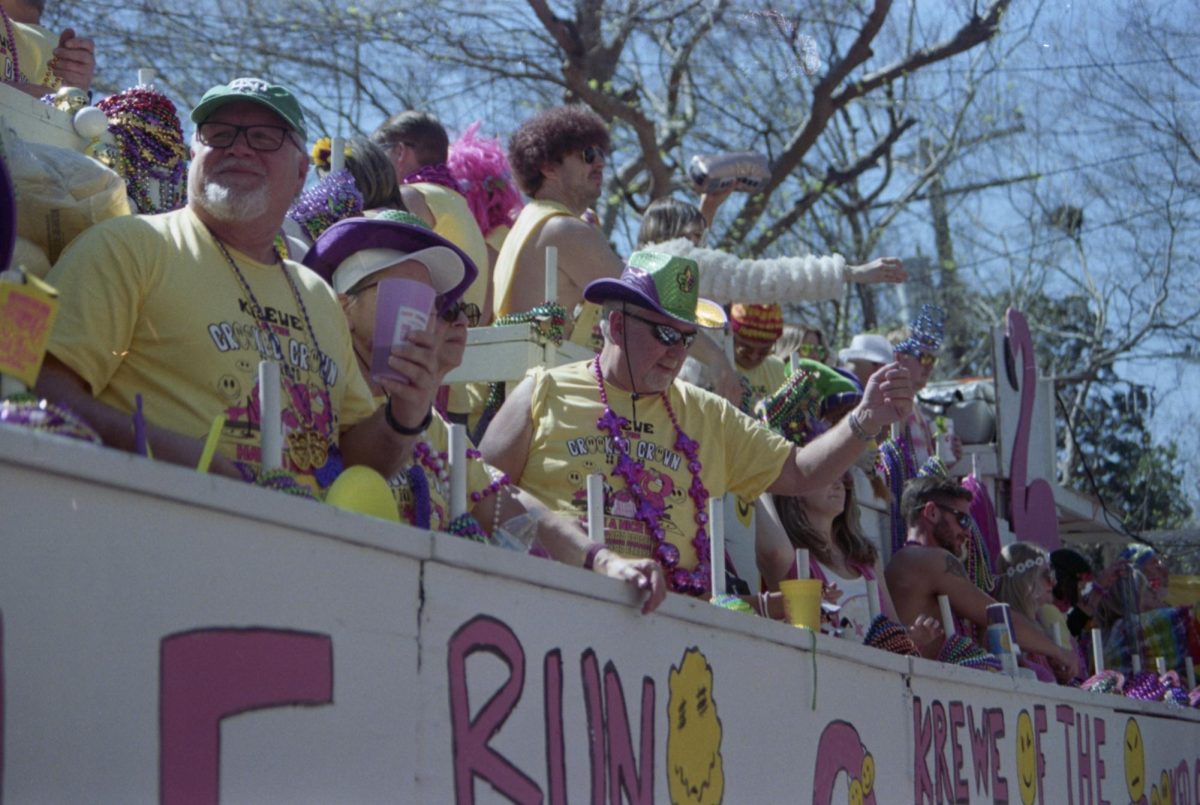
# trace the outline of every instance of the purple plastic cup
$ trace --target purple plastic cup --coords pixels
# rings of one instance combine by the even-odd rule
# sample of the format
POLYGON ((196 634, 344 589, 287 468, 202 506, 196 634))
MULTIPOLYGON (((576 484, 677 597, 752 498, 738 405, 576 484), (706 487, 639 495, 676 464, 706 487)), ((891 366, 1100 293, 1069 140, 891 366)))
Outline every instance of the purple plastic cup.
POLYGON ((378 284, 374 335, 372 347, 371 374, 373 380, 390 379, 408 383, 408 377, 390 368, 388 361, 392 348, 404 344, 409 333, 415 330, 424 330, 428 325, 435 297, 435 290, 429 284, 407 279, 383 279, 378 284))

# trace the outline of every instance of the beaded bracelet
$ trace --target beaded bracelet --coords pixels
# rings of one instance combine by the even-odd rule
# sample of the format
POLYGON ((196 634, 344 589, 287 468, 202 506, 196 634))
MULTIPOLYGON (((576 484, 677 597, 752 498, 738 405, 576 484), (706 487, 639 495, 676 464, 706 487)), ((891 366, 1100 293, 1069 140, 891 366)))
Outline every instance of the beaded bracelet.
POLYGON ((401 425, 395 418, 392 412, 390 396, 388 396, 384 406, 385 416, 385 420, 391 429, 398 434, 406 436, 415 436, 420 434, 426 430, 430 424, 432 419, 432 406, 427 412, 426 416, 416 428, 411 428, 401 425))

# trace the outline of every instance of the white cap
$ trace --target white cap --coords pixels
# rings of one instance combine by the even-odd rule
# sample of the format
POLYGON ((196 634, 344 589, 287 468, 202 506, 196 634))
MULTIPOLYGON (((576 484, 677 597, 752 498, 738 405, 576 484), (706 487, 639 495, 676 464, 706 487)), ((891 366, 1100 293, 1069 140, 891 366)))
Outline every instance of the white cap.
POLYGON ((849 346, 839 351, 838 356, 839 362, 844 364, 852 360, 863 360, 886 365, 894 360, 894 352, 892 344, 884 336, 875 334, 859 334, 854 336, 849 346))
POLYGON ((464 268, 462 261, 452 250, 442 246, 432 246, 411 253, 385 248, 365 249, 355 252, 340 263, 333 273, 332 284, 336 292, 345 293, 367 277, 385 268, 410 260, 420 262, 428 269, 432 285, 436 293, 440 295, 454 288, 463 280, 464 268))

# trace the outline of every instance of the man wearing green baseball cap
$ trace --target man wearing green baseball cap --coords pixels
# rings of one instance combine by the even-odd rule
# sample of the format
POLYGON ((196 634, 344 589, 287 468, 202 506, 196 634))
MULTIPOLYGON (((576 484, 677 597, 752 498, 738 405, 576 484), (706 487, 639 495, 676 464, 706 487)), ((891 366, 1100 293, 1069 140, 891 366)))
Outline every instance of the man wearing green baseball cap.
POLYGON ((586 509, 586 476, 603 474, 606 547, 628 557, 653 557, 663 566, 671 591, 708 597, 710 557, 706 503, 711 497, 733 492, 751 500, 766 491, 795 495, 837 479, 876 436, 911 410, 912 394, 907 371, 893 362, 869 380, 862 400, 844 421, 801 449, 749 418, 724 399, 675 379, 701 327, 719 327, 725 320, 719 306, 698 297, 699 269, 694 260, 641 250, 632 254, 619 279, 598 279, 588 284, 583 297, 603 306, 604 347, 593 360, 547 370, 535 368, 504 402, 480 446, 486 459, 554 511, 578 516, 586 509))
POLYGON ((208 90, 190 116, 195 125, 186 207, 160 215, 119 217, 90 228, 72 243, 49 274, 60 293, 60 311, 37 388, 42 395, 75 411, 95 427, 108 445, 127 450, 148 450, 158 459, 195 467, 213 421, 225 419, 212 471, 238 478, 261 480, 259 362, 270 359, 280 367, 284 469, 303 484, 325 488, 346 465, 363 463, 390 477, 403 466, 427 420, 436 389, 434 344, 429 333, 413 333, 406 345, 393 350, 391 364, 411 383, 384 382, 390 401, 378 408, 356 365, 347 324, 332 289, 312 271, 289 260, 277 245, 285 213, 302 187, 308 168, 305 121, 299 102, 289 90, 259 78, 240 78, 208 90), (135 442, 130 415, 139 406, 147 423, 145 443, 135 442))

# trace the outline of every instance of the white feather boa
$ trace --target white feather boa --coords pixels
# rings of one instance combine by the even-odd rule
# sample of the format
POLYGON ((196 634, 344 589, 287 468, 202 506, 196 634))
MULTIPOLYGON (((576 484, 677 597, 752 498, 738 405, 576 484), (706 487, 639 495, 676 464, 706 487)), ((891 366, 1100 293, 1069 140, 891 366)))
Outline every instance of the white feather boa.
POLYGON ((685 237, 646 247, 651 249, 693 259, 700 266, 700 294, 718 303, 789 303, 823 301, 839 298, 844 290, 845 259, 840 255, 791 257, 756 259, 742 259, 726 252, 694 246, 685 237))

